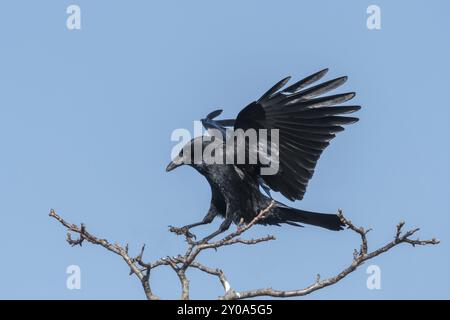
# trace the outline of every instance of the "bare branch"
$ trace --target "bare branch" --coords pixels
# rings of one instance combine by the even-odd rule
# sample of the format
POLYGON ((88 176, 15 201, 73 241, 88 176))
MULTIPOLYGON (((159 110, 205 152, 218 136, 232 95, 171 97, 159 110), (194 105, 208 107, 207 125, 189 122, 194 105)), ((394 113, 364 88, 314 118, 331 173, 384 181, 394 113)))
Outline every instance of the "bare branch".
POLYGON ((122 258, 127 264, 130 268, 132 274, 135 274, 140 281, 147 299, 152 300, 156 300, 160 298, 153 294, 148 281, 149 272, 145 272, 141 271, 135 263, 133 259, 129 256, 126 249, 121 247, 117 244, 113 244, 109 243, 106 239, 100 239, 92 235, 88 232, 83 224, 79 227, 73 224, 68 223, 62 218, 52 209, 50 212, 49 216, 55 219, 65 226, 70 231, 79 234, 80 238, 77 240, 73 240, 68 232, 67 241, 72 246, 79 244, 80 246, 84 240, 96 245, 99 245, 112 252, 122 257, 122 258))
POLYGON ((223 287, 226 294, 231 288, 230 285, 224 273, 221 269, 215 268, 217 269, 210 268, 198 262, 195 261, 191 263, 191 267, 196 268, 206 273, 216 276, 219 280, 223 287))
POLYGON ((372 252, 368 253, 368 247, 367 234, 371 229, 366 230, 362 227, 357 227, 353 225, 353 223, 345 218, 341 210, 340 209, 338 215, 345 226, 360 235, 361 241, 361 246, 359 251, 354 254, 354 258, 350 265, 343 270, 337 275, 324 280, 320 280, 320 275, 318 275, 315 283, 302 289, 283 291, 270 288, 265 288, 231 293, 233 294, 227 294, 219 298, 227 300, 240 299, 265 296, 278 297, 294 297, 306 295, 318 290, 337 283, 338 282, 354 271, 366 261, 388 251, 394 247, 402 243, 408 243, 414 245, 435 245, 441 243, 436 239, 434 238, 430 240, 413 240, 409 238, 416 233, 419 229, 409 230, 402 235, 402 229, 405 223, 401 222, 397 226, 396 234, 394 240, 388 243, 382 247, 372 252))
POLYGON ((236 244, 252 245, 276 239, 271 235, 253 239, 244 239, 240 237, 267 215, 274 204, 273 200, 270 205, 259 213, 251 222, 245 225, 239 224, 237 230, 226 235, 217 241, 202 243, 196 243, 194 234, 182 228, 171 227, 170 231, 185 237, 188 246, 184 254, 173 257, 165 257, 153 262, 144 262, 143 257, 146 245, 143 245, 138 255, 132 259, 129 255, 129 247, 127 243, 124 248, 117 244, 112 244, 105 239, 98 238, 88 232, 84 223, 79 226, 67 222, 51 209, 50 216, 58 221, 69 230, 66 241, 72 246, 82 245, 84 241, 100 246, 122 257, 130 269, 130 274, 136 275, 142 286, 147 299, 159 299, 152 291, 150 285, 150 274, 152 270, 161 266, 168 266, 177 274, 181 288, 181 299, 185 300, 189 299, 190 282, 186 275, 186 271, 190 268, 196 269, 207 274, 217 277, 225 292, 219 299, 230 300, 265 296, 278 297, 294 297, 306 295, 331 285, 335 284, 354 271, 366 261, 386 252, 403 242, 414 246, 435 245, 439 243, 438 239, 424 240, 410 238, 420 229, 413 229, 403 233, 404 222, 400 222, 396 227, 394 239, 376 250, 369 252, 367 235, 371 230, 356 226, 349 220, 345 218, 340 209, 338 215, 342 223, 350 230, 358 234, 361 241, 359 250, 355 250, 351 263, 338 274, 332 277, 322 280, 318 273, 314 283, 302 289, 290 290, 278 290, 270 288, 263 288, 238 292, 232 289, 224 273, 221 269, 209 267, 197 261, 199 254, 203 251, 210 249, 218 250, 219 248, 236 244), (79 235, 79 239, 72 239, 71 232, 79 235))

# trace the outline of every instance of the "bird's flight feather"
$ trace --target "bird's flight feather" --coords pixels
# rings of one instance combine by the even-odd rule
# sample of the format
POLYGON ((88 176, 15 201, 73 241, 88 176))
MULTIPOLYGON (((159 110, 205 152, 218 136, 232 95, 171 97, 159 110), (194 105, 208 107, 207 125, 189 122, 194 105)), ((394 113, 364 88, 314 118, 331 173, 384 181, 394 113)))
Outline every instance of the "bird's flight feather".
POLYGON ((234 124, 234 129, 279 129, 279 143, 275 148, 279 153, 279 172, 274 175, 261 175, 260 170, 245 164, 242 169, 255 176, 259 176, 272 190, 278 191, 290 200, 302 199, 306 190, 309 181, 313 175, 316 164, 321 154, 335 136, 335 134, 344 130, 342 126, 356 122, 359 118, 344 116, 360 109, 358 105, 340 105, 356 96, 353 92, 330 95, 323 95, 346 83, 347 77, 341 77, 312 86, 326 74, 329 69, 324 69, 293 84, 282 90, 291 77, 285 78, 278 82, 258 99, 247 106, 240 112, 235 120, 224 120, 228 125, 234 124))

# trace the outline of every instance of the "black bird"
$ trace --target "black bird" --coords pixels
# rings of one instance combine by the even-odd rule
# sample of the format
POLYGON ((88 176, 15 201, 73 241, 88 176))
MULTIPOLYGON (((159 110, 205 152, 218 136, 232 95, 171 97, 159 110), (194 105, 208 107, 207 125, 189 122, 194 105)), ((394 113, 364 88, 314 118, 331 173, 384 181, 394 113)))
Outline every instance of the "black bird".
MULTIPOLYGON (((322 95, 346 83, 347 77, 342 77, 311 86, 325 75, 329 69, 324 69, 297 82, 283 89, 290 77, 281 80, 259 98, 241 110, 235 120, 214 120, 222 110, 211 112, 202 122, 206 129, 217 129, 222 135, 222 140, 195 138, 186 144, 175 159, 167 166, 166 172, 184 164, 190 165, 206 178, 211 187, 212 195, 210 209, 202 221, 176 229, 187 233, 193 227, 210 223, 217 216, 222 216, 224 220, 217 231, 204 238, 201 242, 205 242, 228 229, 233 222, 237 224, 250 222, 260 211, 268 207, 272 200, 260 192, 260 187, 269 188, 292 200, 299 200, 303 198, 308 183, 311 178, 320 155, 337 133, 345 129, 341 126, 357 122, 358 118, 341 115, 358 111, 361 106, 349 105, 340 105, 356 96, 353 92, 324 96, 322 95), (226 134, 226 126, 235 129, 279 129, 279 141, 263 154, 258 149, 258 156, 265 156, 278 163, 277 174, 267 175, 262 174, 263 164, 259 162, 252 164, 223 164, 213 163, 204 157, 198 161, 194 161, 194 147, 198 142, 203 150, 215 142, 212 155, 224 158, 231 150, 227 143, 230 139, 226 134)), ((283 223, 298 226, 302 223, 318 226, 331 230, 342 230, 342 223, 337 215, 311 212, 293 208, 276 201, 267 215, 258 223, 266 225, 279 225, 283 223)), ((246 144, 244 148, 248 151, 253 146, 246 144)))

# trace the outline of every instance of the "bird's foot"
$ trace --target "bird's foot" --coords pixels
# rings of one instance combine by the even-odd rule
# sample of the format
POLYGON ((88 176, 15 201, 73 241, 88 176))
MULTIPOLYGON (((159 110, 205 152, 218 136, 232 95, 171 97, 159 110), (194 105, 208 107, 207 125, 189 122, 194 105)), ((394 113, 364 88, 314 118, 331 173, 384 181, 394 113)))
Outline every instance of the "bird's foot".
POLYGON ((169 226, 169 231, 174 233, 178 235, 185 235, 187 238, 192 239, 196 239, 196 236, 189 231, 189 227, 188 229, 186 226, 179 228, 180 227, 169 226))

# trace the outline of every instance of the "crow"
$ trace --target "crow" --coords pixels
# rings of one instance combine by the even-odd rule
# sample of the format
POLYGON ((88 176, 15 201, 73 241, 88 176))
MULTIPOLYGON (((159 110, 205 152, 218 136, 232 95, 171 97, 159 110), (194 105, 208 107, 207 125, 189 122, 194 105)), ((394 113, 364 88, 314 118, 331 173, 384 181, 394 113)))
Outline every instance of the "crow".
MULTIPOLYGON (((221 138, 207 139, 203 136, 192 139, 168 165, 165 171, 170 171, 184 164, 191 166, 204 176, 210 185, 212 194, 210 207, 205 217, 200 221, 174 230, 194 236, 188 231, 193 227, 211 223, 216 216, 224 218, 219 228, 198 243, 204 243, 228 229, 232 223, 239 224, 249 222, 271 204, 270 189, 293 201, 302 199, 322 151, 326 148, 337 133, 344 130, 343 126, 357 122, 358 118, 341 115, 352 113, 361 109, 356 105, 339 105, 355 97, 355 92, 328 95, 324 94, 344 84, 348 80, 346 76, 316 84, 329 70, 324 69, 305 78, 283 89, 291 77, 283 78, 258 99, 241 110, 234 120, 214 120, 221 114, 221 110, 214 111, 201 121, 207 131, 218 130, 221 138), (272 133, 264 141, 271 146, 262 152, 258 141, 255 145, 244 139, 244 150, 248 153, 252 150, 257 150, 258 161, 250 163, 247 153, 244 163, 217 161, 217 159, 225 159, 230 152, 237 150, 236 143, 227 143, 237 137, 226 135, 230 132, 240 130, 277 130, 279 139, 272 139, 272 133), (264 158, 277 164, 278 170, 271 174, 263 174, 263 169, 267 167, 267 161, 263 163, 264 158), (195 146, 200 146, 201 150, 212 149, 210 155, 203 153, 201 159, 195 159, 195 146), (261 188, 266 191, 268 197, 261 192, 261 188)), ((295 226, 306 224, 317 226, 331 230, 341 230, 343 225, 337 215, 305 211, 287 206, 277 200, 270 210, 258 223, 265 225, 276 225, 287 224, 295 226)))

